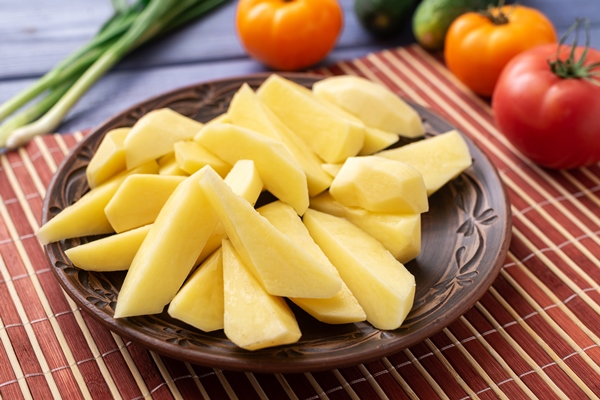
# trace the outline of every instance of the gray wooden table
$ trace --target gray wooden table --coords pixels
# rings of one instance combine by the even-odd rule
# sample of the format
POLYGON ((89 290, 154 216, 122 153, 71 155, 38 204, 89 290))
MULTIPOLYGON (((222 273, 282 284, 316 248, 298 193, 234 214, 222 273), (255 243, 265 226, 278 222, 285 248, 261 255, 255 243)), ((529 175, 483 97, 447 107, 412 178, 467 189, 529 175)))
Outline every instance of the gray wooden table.
MULTIPOLYGON (((262 65, 247 57, 236 36, 234 25, 235 1, 231 1, 206 17, 152 44, 141 48, 129 56, 95 85, 77 104, 60 127, 59 132, 67 132, 91 127, 123 109, 155 94, 193 83, 217 78, 266 71, 262 65)), ((28 85, 68 54, 86 42, 112 13, 110 0, 0 0, 0 102, 28 85)), ((398 37, 384 41, 375 39, 359 25, 352 8, 352 0, 341 0, 345 13, 345 26, 335 50, 322 63, 328 65, 340 60, 356 58, 381 49, 414 43, 409 22, 398 37)), ((538 8, 548 16, 561 34, 579 17, 588 17, 591 23, 592 46, 600 49, 600 0, 521 0, 520 4, 538 8)))

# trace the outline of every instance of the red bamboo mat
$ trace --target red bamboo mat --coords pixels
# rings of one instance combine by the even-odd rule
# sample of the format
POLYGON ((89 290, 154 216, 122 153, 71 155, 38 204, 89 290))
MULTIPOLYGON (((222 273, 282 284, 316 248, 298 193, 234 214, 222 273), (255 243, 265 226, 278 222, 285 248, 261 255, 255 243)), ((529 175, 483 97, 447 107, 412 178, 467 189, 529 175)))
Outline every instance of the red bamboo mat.
POLYGON ((568 171, 544 171, 521 157, 495 128, 489 105, 465 89, 435 58, 416 47, 393 49, 318 71, 331 74, 357 74, 383 83, 413 102, 432 108, 465 133, 487 153, 498 168, 512 203, 513 225, 510 252, 496 281, 474 307, 444 330, 413 347, 377 361, 337 370, 300 374, 260 374, 233 372, 193 365, 157 355, 106 330, 80 310, 60 288, 33 233, 38 228, 45 191, 58 164, 83 135, 50 135, 37 139, 21 150, 0 157, 0 394, 3 399, 35 398, 212 399, 292 399, 519 398, 600 398, 600 165, 568 171))

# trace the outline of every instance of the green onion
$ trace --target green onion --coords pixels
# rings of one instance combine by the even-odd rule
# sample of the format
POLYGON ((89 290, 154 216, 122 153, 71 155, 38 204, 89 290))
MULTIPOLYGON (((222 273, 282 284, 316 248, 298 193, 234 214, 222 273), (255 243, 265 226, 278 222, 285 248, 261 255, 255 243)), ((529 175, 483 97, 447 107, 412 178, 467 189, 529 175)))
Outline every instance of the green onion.
POLYGON ((94 38, 83 47, 66 58, 32 85, 0 105, 0 121, 4 121, 0 128, 0 151, 14 149, 25 144, 35 136, 51 132, 56 129, 73 106, 91 87, 98 80, 131 51, 154 38, 204 15, 228 0, 138 0, 130 5, 124 0, 112 0, 116 12, 100 29, 94 38), (26 110, 19 110, 35 99, 39 100, 26 110))

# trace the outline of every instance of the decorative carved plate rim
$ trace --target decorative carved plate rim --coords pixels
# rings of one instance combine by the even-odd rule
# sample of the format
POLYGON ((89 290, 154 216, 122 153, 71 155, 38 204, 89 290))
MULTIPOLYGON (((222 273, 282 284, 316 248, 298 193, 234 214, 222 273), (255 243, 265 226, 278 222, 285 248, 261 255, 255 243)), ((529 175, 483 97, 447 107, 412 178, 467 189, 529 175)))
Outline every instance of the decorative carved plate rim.
MULTIPOLYGON (((508 198, 497 171, 487 156, 465 135, 474 161, 473 166, 430 198, 430 211, 423 215, 422 254, 406 265, 417 278, 417 292, 414 307, 402 327, 393 331, 380 331, 365 323, 326 326, 294 307, 303 335, 298 343, 250 352, 236 347, 221 332, 205 333, 170 318, 166 312, 157 315, 120 319, 113 319, 114 307, 124 273, 101 273, 87 272, 74 267, 63 251, 92 238, 74 238, 46 245, 45 249, 52 271, 67 294, 84 310, 110 330, 160 354, 191 363, 224 369, 270 373, 291 373, 339 368, 375 360, 393 354, 418 343, 440 331, 463 314, 479 300, 497 276, 507 253, 510 240, 511 220, 508 198)), ((77 200, 88 188, 85 179, 85 168, 105 133, 114 128, 131 125, 144 114, 156 108, 168 107, 205 123, 225 111, 233 94, 245 82, 256 88, 269 74, 257 74, 195 84, 168 92, 142 102, 109 119, 94 130, 75 147, 63 161, 50 183, 43 208, 42 223, 46 222, 66 206, 77 200)), ((430 109, 413 104, 422 117, 429 135, 438 134, 454 127, 430 109)), ((282 75, 308 87, 323 77, 318 75, 288 73, 282 75)))

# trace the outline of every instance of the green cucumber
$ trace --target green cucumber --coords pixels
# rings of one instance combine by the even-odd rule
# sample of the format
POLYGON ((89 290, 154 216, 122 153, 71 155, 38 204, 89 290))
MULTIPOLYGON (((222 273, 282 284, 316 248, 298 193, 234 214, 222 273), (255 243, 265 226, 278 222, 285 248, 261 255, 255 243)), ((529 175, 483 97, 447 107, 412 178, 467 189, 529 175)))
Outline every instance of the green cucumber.
POLYGON ((446 33, 450 25, 457 17, 466 12, 473 11, 479 11, 487 9, 489 5, 498 5, 498 0, 423 0, 417 7, 413 15, 412 27, 415 38, 420 45, 428 50, 434 51, 443 49, 446 33))
POLYGON ((354 0, 354 10, 357 17, 362 26, 375 36, 385 37, 393 35, 399 32, 409 21, 417 3, 417 0, 354 0))

